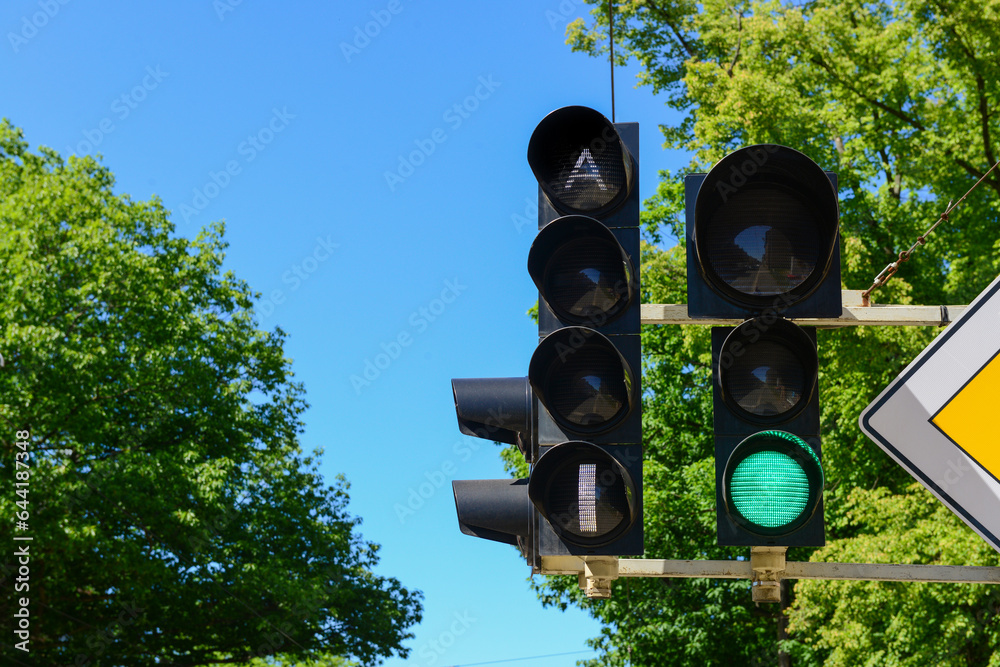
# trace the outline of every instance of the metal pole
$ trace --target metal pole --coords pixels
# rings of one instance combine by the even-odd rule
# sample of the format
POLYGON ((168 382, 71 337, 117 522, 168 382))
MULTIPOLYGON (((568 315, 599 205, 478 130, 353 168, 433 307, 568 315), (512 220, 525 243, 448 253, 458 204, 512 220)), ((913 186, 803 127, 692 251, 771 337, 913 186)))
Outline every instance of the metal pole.
MULTIPOLYGON (((785 569, 773 573, 777 579, 808 579, 961 583, 1000 583, 1000 567, 903 564, 830 563, 826 562, 790 562, 785 563, 785 569)), ((618 577, 742 578, 753 579, 754 573, 750 561, 694 561, 646 559, 619 559, 618 577)))
MULTIPOLYGON (((842 315, 837 318, 794 318, 795 323, 806 326, 839 327, 869 325, 892 326, 945 326, 964 312, 965 306, 959 305, 942 306, 898 305, 880 305, 860 306, 860 291, 844 290, 842 294, 842 315)), ((641 324, 676 324, 680 325, 699 324, 717 326, 735 326, 742 323, 743 319, 701 318, 696 319, 688 317, 687 304, 641 304, 641 324)))

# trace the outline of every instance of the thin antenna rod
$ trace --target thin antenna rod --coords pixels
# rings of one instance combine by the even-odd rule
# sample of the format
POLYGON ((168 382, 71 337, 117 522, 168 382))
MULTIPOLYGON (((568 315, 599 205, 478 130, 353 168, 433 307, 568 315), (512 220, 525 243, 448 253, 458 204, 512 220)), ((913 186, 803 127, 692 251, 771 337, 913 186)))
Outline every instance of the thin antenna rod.
POLYGON ((610 46, 611 78, 611 92, 612 114, 612 122, 615 122, 615 104, 614 81, 614 43, 613 4, 613 0, 609 0, 609 24, 610 46))

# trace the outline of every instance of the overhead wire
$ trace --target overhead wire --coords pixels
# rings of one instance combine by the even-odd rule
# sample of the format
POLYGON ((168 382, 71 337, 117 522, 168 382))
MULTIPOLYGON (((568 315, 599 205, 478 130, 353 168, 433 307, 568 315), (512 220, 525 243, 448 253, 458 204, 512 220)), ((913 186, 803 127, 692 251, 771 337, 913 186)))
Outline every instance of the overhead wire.
POLYGON ((614 31, 613 14, 613 0, 609 0, 608 6, 609 12, 609 27, 610 49, 611 93, 612 123, 616 122, 615 115, 615 103, 614 80, 614 40, 613 35, 614 31))
POLYGON ((950 215, 987 177, 990 173, 1000 165, 999 159, 974 183, 964 195, 956 201, 950 201, 944 212, 940 214, 938 218, 924 233, 917 237, 916 241, 906 250, 900 252, 896 261, 890 263, 876 276, 871 287, 861 293, 863 306, 870 306, 870 295, 874 290, 883 285, 896 273, 900 265, 908 260, 917 247, 925 244, 928 236, 943 221, 948 220, 950 215))
POLYGON ((451 665, 450 667, 477 667, 483 665, 490 665, 536 659, 574 655, 585 653, 591 653, 591 651, 576 651, 572 652, 532 656, 499 660, 482 662, 451 665))

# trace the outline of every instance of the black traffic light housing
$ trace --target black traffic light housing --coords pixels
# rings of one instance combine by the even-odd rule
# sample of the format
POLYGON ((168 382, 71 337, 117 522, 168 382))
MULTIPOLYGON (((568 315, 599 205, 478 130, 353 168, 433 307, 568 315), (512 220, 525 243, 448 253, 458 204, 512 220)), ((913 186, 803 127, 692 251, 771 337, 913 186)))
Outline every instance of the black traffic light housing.
POLYGON ((638 123, 613 124, 595 109, 579 106, 569 106, 552 111, 538 124, 529 141, 527 159, 540 188, 539 224, 540 228, 559 215, 581 214, 599 218, 608 227, 636 227, 630 212, 629 198, 638 206, 638 123))
POLYGON ((784 318, 838 318, 842 312, 839 255, 839 218, 836 174, 825 172, 803 153, 784 146, 765 144, 742 148, 722 158, 707 174, 691 174, 685 179, 688 312, 692 318, 743 319, 743 325, 712 328, 713 378, 713 424, 715 439, 718 544, 723 545, 776 546, 822 546, 825 542, 822 497, 824 480, 821 459, 818 365, 815 329, 801 327, 784 318))
POLYGON ((738 327, 712 327, 713 375, 713 427, 715 435, 716 489, 718 545, 726 546, 822 546, 826 543, 821 490, 824 483, 821 463, 818 364, 815 328, 800 327, 773 314, 748 320, 738 327), (733 491, 734 472, 744 486, 733 491))
POLYGON ((527 257, 529 273, 539 290, 539 344, 530 360, 527 377, 452 380, 458 424, 462 433, 517 445, 530 465, 529 479, 453 481, 460 530, 466 534, 515 545, 537 572, 541 557, 560 555, 639 555, 643 553, 639 264, 638 126, 634 123, 614 124, 594 109, 576 106, 555 110, 539 123, 528 144, 528 162, 539 183, 539 232, 527 257))
POLYGON ((531 434, 534 428, 533 417, 533 399, 528 379, 524 377, 509 378, 452 379, 452 387, 455 406, 460 432, 467 435, 514 445, 524 454, 527 460, 531 460, 531 434))
MULTIPOLYGON (((530 462, 537 450, 533 442, 536 412, 534 406, 535 402, 527 377, 513 378, 473 378, 452 380, 453 395, 460 432, 467 435, 515 445, 530 462)), ((537 530, 536 514, 528 496, 528 480, 495 479, 491 480, 454 480, 452 484, 460 530, 464 534, 517 546, 529 565, 535 568, 539 565, 536 546, 537 530)))
POLYGON ((528 496, 527 480, 499 479, 495 480, 454 480, 453 487, 460 529, 463 534, 518 546, 525 556, 534 549, 530 543, 534 532, 533 521, 533 509, 528 496))
POLYGON ((539 184, 539 232, 529 253, 528 270, 539 291, 539 342, 529 367, 529 381, 537 401, 536 440, 538 451, 529 482, 529 496, 539 512, 537 547, 540 555, 641 555, 643 551, 642 510, 641 350, 640 335, 639 257, 638 124, 613 123, 593 109, 578 106, 557 109, 540 122, 529 141, 528 162, 539 184))
POLYGON ((627 334, 638 330, 640 322, 637 267, 633 258, 638 259, 639 245, 639 231, 637 227, 622 227, 610 228, 597 219, 579 214, 553 218, 542 225, 529 253, 528 270, 540 293, 549 297, 539 300, 539 334, 544 335, 566 326, 583 326, 600 329, 605 334, 627 334))

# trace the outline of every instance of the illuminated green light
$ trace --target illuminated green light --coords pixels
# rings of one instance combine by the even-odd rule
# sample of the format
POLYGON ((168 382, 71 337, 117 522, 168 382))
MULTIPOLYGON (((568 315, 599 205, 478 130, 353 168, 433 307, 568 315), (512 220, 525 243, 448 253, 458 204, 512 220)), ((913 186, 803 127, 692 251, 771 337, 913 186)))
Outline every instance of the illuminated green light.
POLYGON ((807 507, 810 495, 809 484, 806 473, 796 461, 784 453, 764 450, 750 455, 737 465, 730 482, 731 494, 736 509, 750 522, 768 528, 777 528, 794 522, 807 507))
POLYGON ((787 535, 801 528, 815 512, 821 499, 824 482, 822 467, 818 457, 809 445, 798 436, 782 431, 775 430, 759 432, 748 437, 736 447, 726 465, 724 498, 732 519, 749 531, 766 536, 787 535))

